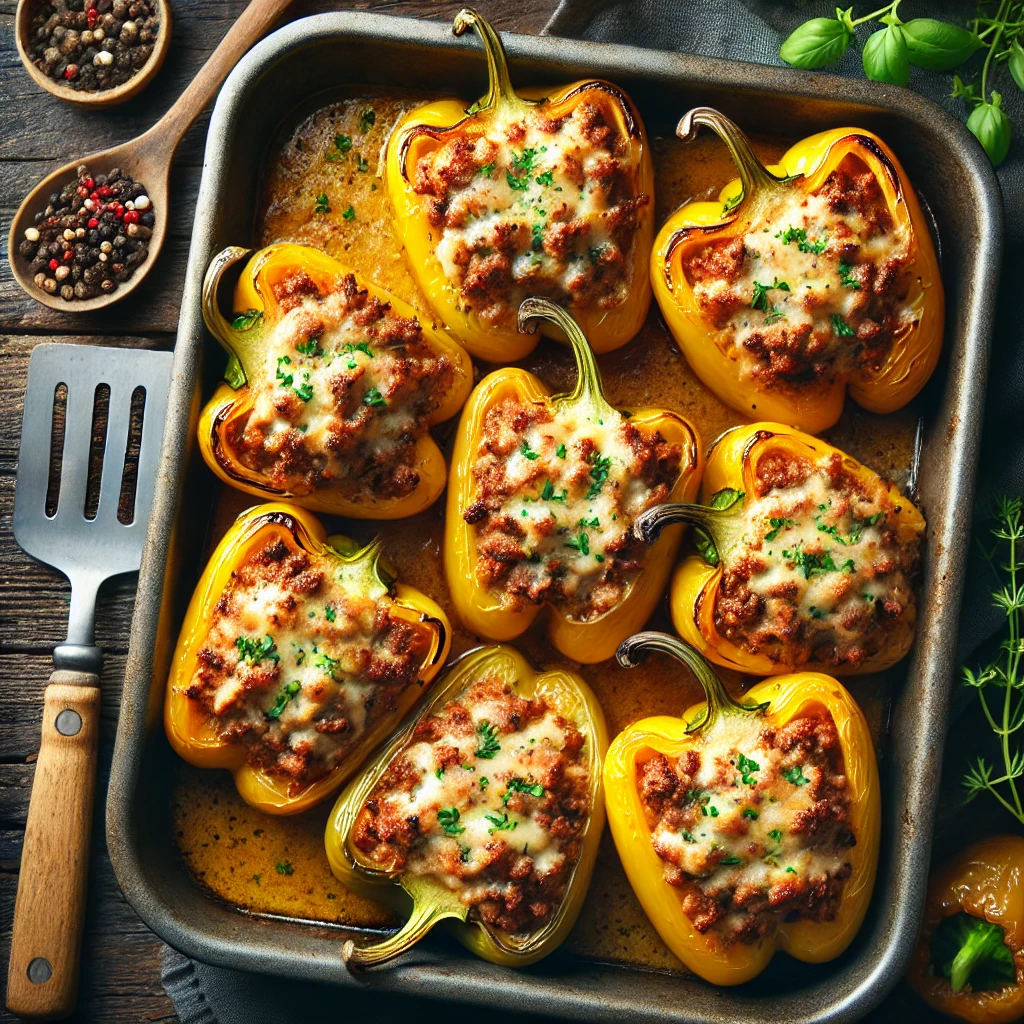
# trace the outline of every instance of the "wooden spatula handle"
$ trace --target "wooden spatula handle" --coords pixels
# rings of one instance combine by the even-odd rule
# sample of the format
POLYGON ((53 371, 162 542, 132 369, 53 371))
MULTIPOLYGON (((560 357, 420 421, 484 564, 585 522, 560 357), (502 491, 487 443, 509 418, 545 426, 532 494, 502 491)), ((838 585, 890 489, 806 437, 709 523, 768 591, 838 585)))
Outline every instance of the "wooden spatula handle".
POLYGON ((19 1016, 53 1018, 67 1016, 73 1009, 77 993, 79 957, 85 906, 100 713, 99 677, 91 673, 55 670, 45 692, 41 743, 36 767, 20 866, 6 995, 8 1009, 19 1016))

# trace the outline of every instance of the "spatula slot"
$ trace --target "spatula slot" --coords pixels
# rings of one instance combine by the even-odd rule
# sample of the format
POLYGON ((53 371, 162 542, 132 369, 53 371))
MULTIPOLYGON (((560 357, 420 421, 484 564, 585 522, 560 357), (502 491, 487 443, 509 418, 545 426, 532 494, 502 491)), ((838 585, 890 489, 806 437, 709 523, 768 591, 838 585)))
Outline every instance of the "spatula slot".
POLYGON ((106 443, 111 387, 103 382, 96 386, 93 401, 92 421, 84 511, 84 515, 87 520, 95 519, 99 503, 106 443))
POLYGON ((117 515, 118 521, 127 526, 134 522, 138 477, 138 467, 145 414, 146 388, 139 386, 133 390, 130 404, 129 425, 117 515))
POLYGON ((66 383, 59 383, 54 390, 51 418, 49 469, 47 488, 44 507, 45 515, 51 519, 56 515, 59 499, 63 459, 68 389, 66 383))

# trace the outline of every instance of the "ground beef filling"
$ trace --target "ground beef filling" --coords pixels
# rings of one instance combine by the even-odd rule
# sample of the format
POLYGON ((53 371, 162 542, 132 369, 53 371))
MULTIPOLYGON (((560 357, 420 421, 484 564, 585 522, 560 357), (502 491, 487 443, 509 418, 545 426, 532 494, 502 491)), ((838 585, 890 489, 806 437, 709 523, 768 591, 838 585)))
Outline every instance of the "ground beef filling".
POLYGON ((463 512, 463 519, 474 528, 477 553, 476 577, 511 609, 544 602, 554 603, 580 622, 593 619, 615 608, 640 570, 643 548, 631 538, 631 523, 641 512, 666 500, 680 475, 681 446, 669 443, 658 433, 646 433, 616 412, 597 424, 542 404, 525 404, 509 397, 491 408, 485 417, 472 471, 475 485, 472 503, 463 512))
POLYGON ((915 315, 906 302, 912 279, 909 269, 912 241, 894 225, 877 179, 864 162, 851 153, 814 193, 788 192, 745 235, 708 244, 684 256, 683 269, 705 318, 720 331, 719 344, 737 363, 742 374, 768 389, 793 390, 833 379, 839 374, 877 371, 886 361, 896 337, 911 327, 915 315))
POLYGON ((541 698, 521 699, 500 679, 486 676, 417 725, 408 746, 395 756, 358 815, 351 839, 364 861, 383 870, 432 876, 453 891, 471 908, 471 917, 511 934, 534 932, 548 922, 561 905, 579 855, 590 812, 590 755, 583 735, 541 698))
POLYGON ((847 853, 856 843, 849 821, 850 798, 836 726, 828 712, 820 711, 797 719, 781 727, 769 726, 753 715, 747 734, 672 758, 657 753, 638 766, 637 785, 654 849, 664 863, 664 879, 678 890, 684 912, 699 932, 712 934, 723 943, 755 943, 783 922, 799 920, 830 921, 836 917, 845 882, 852 872, 847 853))
POLYGON ((416 319, 401 317, 387 304, 359 289, 353 275, 339 276, 335 288, 325 295, 301 269, 275 284, 275 296, 285 314, 270 332, 262 375, 249 381, 253 403, 248 417, 229 420, 226 441, 243 465, 266 478, 272 487, 302 496, 327 487, 338 487, 354 500, 403 498, 420 483, 416 463, 416 443, 428 430, 430 416, 455 380, 452 361, 429 346, 416 319))
POLYGON ((245 746, 248 765, 287 780, 293 794, 340 766, 369 729, 396 710, 403 692, 415 684, 430 641, 425 629, 394 615, 392 601, 384 592, 371 598, 349 585, 332 558, 294 549, 276 538, 255 552, 235 570, 215 607, 193 677, 184 691, 223 740, 245 746))
POLYGON ((723 572, 715 601, 714 622, 719 634, 748 652, 793 666, 813 662, 835 668, 856 668, 886 648, 892 636, 916 611, 912 582, 919 560, 919 539, 901 541, 896 531, 896 507, 884 481, 868 484, 847 470, 839 453, 816 462, 784 452, 769 452, 757 461, 756 494, 744 496, 742 540, 723 552, 723 572))
POLYGON ((461 308, 492 324, 512 319, 525 296, 545 296, 571 309, 614 309, 627 299, 633 279, 634 243, 640 211, 650 203, 650 196, 637 191, 638 159, 635 146, 618 128, 611 113, 593 101, 584 101, 564 117, 551 121, 540 108, 490 126, 489 133, 460 133, 420 159, 411 172, 412 188, 428 202, 430 223, 437 233, 436 254, 448 279, 458 288, 461 308))

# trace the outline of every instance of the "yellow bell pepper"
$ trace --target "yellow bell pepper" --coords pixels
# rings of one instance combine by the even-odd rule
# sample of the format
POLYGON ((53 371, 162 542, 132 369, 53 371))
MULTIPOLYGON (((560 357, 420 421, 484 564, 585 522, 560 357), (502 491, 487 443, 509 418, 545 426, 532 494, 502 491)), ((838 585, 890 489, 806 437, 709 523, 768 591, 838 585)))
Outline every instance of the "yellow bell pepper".
MULTIPOLYGON (((596 663, 612 656, 619 642, 645 624, 661 597, 682 537, 682 527, 670 527, 642 554, 643 565, 620 602, 604 614, 583 623, 549 605, 528 604, 518 610, 509 608, 478 579, 476 528, 465 521, 463 514, 475 501, 476 487, 473 470, 487 411, 512 395, 524 404, 541 403, 555 411, 573 408, 583 413, 580 419, 596 424, 615 411, 606 400, 594 355, 581 329, 563 309, 544 299, 527 299, 520 308, 520 323, 526 325, 534 318, 546 320, 564 333, 576 357, 578 376, 573 392, 555 396, 536 376, 519 368, 504 368, 491 373, 475 388, 462 413, 452 456, 444 537, 444 564, 452 600, 459 617, 471 631, 490 640, 507 641, 524 633, 543 610, 550 642, 564 655, 580 663, 596 663)), ((629 421, 647 435, 658 434, 683 449, 679 475, 669 495, 669 501, 689 501, 697 494, 703 462, 700 438, 695 428, 680 415, 667 410, 641 409, 631 411, 629 421)))
POLYGON ((678 659, 694 673, 707 698, 678 717, 658 716, 635 722, 614 739, 604 764, 606 806, 611 832, 631 886, 660 937, 688 969, 715 985, 737 985, 761 974, 779 947, 799 960, 816 964, 832 960, 847 948, 862 924, 872 893, 878 861, 881 815, 878 771, 870 733, 861 709, 838 681, 827 675, 805 672, 765 680, 746 691, 744 704, 735 703, 703 657, 691 647, 664 633, 643 633, 624 641, 617 658, 624 667, 635 666, 647 651, 659 651, 678 659), (700 933, 683 910, 680 889, 664 880, 663 862, 654 848, 637 784, 638 768, 656 754, 675 759, 689 750, 714 750, 735 716, 758 716, 766 726, 782 727, 808 711, 824 709, 831 715, 839 734, 850 799, 850 829, 857 842, 847 853, 852 872, 844 883, 835 919, 784 921, 754 944, 721 942, 712 930, 700 933))
MULTIPOLYGON (((877 473, 825 442, 779 423, 762 422, 730 429, 718 439, 709 453, 702 483, 700 505, 668 504, 655 507, 639 517, 633 527, 642 540, 654 539, 663 527, 682 522, 697 526, 712 543, 699 545, 700 551, 685 557, 674 573, 670 593, 670 609, 674 625, 680 636, 717 665, 753 675, 770 675, 806 668, 844 675, 881 672, 899 662, 912 648, 916 624, 916 607, 911 603, 887 637, 885 647, 858 664, 833 665, 798 661, 783 650, 770 655, 753 652, 725 638, 714 623, 719 591, 727 566, 743 557, 742 530, 738 528, 744 496, 755 495, 758 462, 777 453, 818 461, 830 455, 839 455, 845 470, 874 489, 881 483, 877 473)), ((885 524, 896 532, 898 544, 916 542, 924 535, 925 521, 917 508, 890 483, 887 491, 897 509, 889 514, 885 524)))
POLYGON ((350 890, 389 905, 408 919, 398 932, 384 940, 363 947, 347 942, 342 955, 352 967, 365 967, 389 961, 411 948, 438 922, 447 919, 454 935, 464 946, 485 960, 508 967, 526 967, 554 951, 567 937, 579 914, 590 882, 604 821, 601 766, 608 743, 603 713, 595 696, 579 675, 560 667, 537 674, 518 651, 506 646, 488 646, 469 652, 453 665, 432 698, 415 719, 394 736, 373 761, 340 795, 328 822, 325 837, 327 857, 334 875, 350 890), (393 759, 409 745, 418 721, 436 713, 483 677, 495 677, 524 699, 544 698, 550 707, 574 725, 584 738, 583 750, 589 752, 589 816, 578 860, 560 907, 538 931, 524 935, 510 935, 473 917, 454 891, 432 876, 389 873, 368 862, 350 838, 366 802, 393 759))
POLYGON ((863 129, 839 128, 820 133, 794 144, 775 166, 764 167, 737 126, 715 110, 696 107, 681 120, 676 133, 686 141, 695 137, 701 124, 710 127, 727 145, 741 177, 723 187, 719 202, 694 201, 683 206, 667 220, 656 238, 651 268, 655 296, 673 334, 694 371, 719 398, 744 415, 787 423, 818 434, 838 421, 847 389, 857 404, 874 413, 890 413, 904 406, 920 391, 936 367, 941 349, 944 318, 944 296, 935 249, 916 194, 896 156, 879 137, 863 129), (827 372, 800 386, 767 385, 741 373, 738 361, 725 350, 722 333, 705 317, 683 266, 685 260, 708 245, 786 226, 771 223, 772 209, 789 194, 808 195, 819 189, 834 170, 851 154, 864 164, 877 181, 893 223, 893 234, 908 241, 910 289, 905 301, 910 314, 882 363, 852 372, 827 372))
POLYGON ((948 1016, 974 1024, 1007 1024, 1024 1019, 1024 837, 997 834, 975 843, 938 870, 930 881, 923 925, 908 975, 910 983, 930 1006, 948 1016))
POLYGON ((450 649, 452 630, 444 612, 433 600, 411 587, 396 583, 377 542, 361 548, 344 536, 327 537, 321 522, 304 510, 285 503, 269 503, 244 511, 220 541, 201 577, 185 615, 172 661, 165 697, 164 722, 170 745, 186 761, 200 768, 223 768, 232 772, 239 793, 247 803, 267 813, 287 815, 302 812, 332 794, 417 701, 440 670, 450 649), (285 779, 248 764, 245 746, 223 738, 205 710, 186 694, 198 667, 198 655, 205 645, 214 611, 238 567, 276 538, 292 551, 313 553, 336 561, 340 573, 357 589, 422 631, 423 654, 418 685, 408 686, 395 707, 372 721, 343 762, 329 774, 294 793, 285 779))
MULTIPOLYGON (((473 146, 479 138, 505 141, 506 126, 535 116, 555 122, 569 115, 583 103, 592 104, 629 144, 633 168, 632 196, 648 198, 638 213, 638 224, 628 256, 629 292, 613 309, 572 303, 570 309, 599 353, 626 345, 638 332, 646 319, 651 297, 648 273, 654 219, 652 158, 643 123, 628 96, 614 84, 598 80, 583 80, 556 89, 530 88, 516 92, 511 85, 506 57, 498 34, 477 12, 466 8, 454 18, 453 31, 458 36, 471 27, 480 35, 485 51, 490 82, 487 94, 467 109, 465 101, 446 98, 415 109, 398 123, 388 142, 385 160, 386 185, 392 202, 397 232, 410 257, 410 265, 423 291, 440 318, 476 358, 498 363, 514 362, 528 355, 538 343, 540 333, 518 334, 512 304, 508 316, 499 323, 483 322, 474 310, 467 309, 458 285, 448 278, 437 255, 438 229, 430 223, 428 198, 417 193, 412 176, 420 160, 454 139, 463 139, 473 146)), ((500 156, 489 173, 499 181, 507 176, 515 189, 522 189, 531 178, 505 156, 500 156)), ((542 201, 549 207, 561 201, 552 182, 537 196, 532 208, 540 214, 542 201)), ((522 295, 532 294, 528 283, 522 295)), ((525 197, 527 191, 513 193, 525 197)))
MULTIPOLYGON (((200 449, 209 467, 225 484, 262 498, 281 498, 318 512, 355 518, 382 519, 404 518, 425 510, 442 494, 448 472, 442 452, 426 429, 416 442, 414 469, 419 479, 411 493, 401 497, 382 497, 347 486, 324 487, 302 495, 280 490, 261 471, 246 466, 232 446, 233 430, 244 427, 253 405, 249 383, 268 373, 267 339, 283 312, 275 296, 275 285, 298 272, 309 276, 323 295, 333 292, 351 271, 324 253, 308 246, 280 242, 256 252, 236 247, 227 248, 213 258, 204 280, 203 307, 207 327, 230 354, 224 380, 201 413, 198 431, 200 449), (237 316, 229 322, 219 309, 218 292, 226 271, 249 256, 235 289, 233 306, 237 316)), ((357 280, 357 287, 391 307, 401 317, 419 321, 427 346, 448 358, 454 369, 453 383, 429 416, 428 425, 437 424, 457 414, 472 387, 472 364, 464 349, 444 332, 418 316, 414 308, 368 282, 357 280)))

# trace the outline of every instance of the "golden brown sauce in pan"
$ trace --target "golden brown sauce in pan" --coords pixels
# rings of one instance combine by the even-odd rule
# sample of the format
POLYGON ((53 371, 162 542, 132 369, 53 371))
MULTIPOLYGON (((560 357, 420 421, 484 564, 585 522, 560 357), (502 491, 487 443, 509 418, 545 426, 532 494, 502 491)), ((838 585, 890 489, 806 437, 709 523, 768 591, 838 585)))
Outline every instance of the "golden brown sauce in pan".
MULTIPOLYGON (((298 111, 272 149, 265 172, 263 204, 257 215, 256 245, 289 240, 318 246, 369 280, 431 315, 393 233, 386 190, 377 175, 380 151, 396 118, 424 99, 410 94, 356 94, 328 105, 298 111), (330 213, 313 212, 321 195, 326 195, 330 213)), ((182 767, 173 805, 175 834, 186 862, 199 881, 224 900, 253 913, 372 928, 395 922, 389 911, 346 891, 331 875, 323 848, 323 832, 332 801, 297 817, 267 816, 242 803, 228 774, 182 767)), ((706 444, 741 419, 706 390, 690 370, 653 304, 642 333, 625 347, 599 359, 609 400, 618 406, 651 406, 678 410, 696 426, 706 444)), ((670 970, 683 970, 654 931, 632 893, 606 829, 586 906, 566 946, 583 956, 670 970)), ((695 681, 676 664, 657 658, 639 669, 623 670, 612 661, 579 669, 602 703, 611 737, 638 717, 680 713, 702 697, 695 681)), ((364 542, 379 532, 403 582, 424 590, 444 606, 456 628, 452 656, 481 643, 458 626, 445 586, 441 558, 444 499, 425 514, 392 523, 326 520, 329 531, 348 533, 364 542)), ((724 146, 708 133, 689 146, 673 138, 653 140, 658 224, 687 199, 712 197, 735 174, 724 146)), ((829 439, 901 485, 907 481, 916 416, 909 408, 886 418, 865 414, 850 405, 829 439)), ((545 338, 523 365, 557 391, 571 387, 574 364, 567 350, 545 338)), ((888 712, 888 688, 880 677, 852 678, 846 683, 865 710, 881 754, 888 712)), ((249 496, 223 490, 210 534, 211 549, 238 512, 254 503, 249 496)), ((539 668, 560 660, 536 628, 516 643, 539 668)), ((755 149, 766 162, 782 154, 785 143, 755 139, 755 149)), ((650 625, 672 631, 664 605, 650 625)), ((442 444, 451 438, 454 420, 437 431, 442 444)), ((741 691, 743 676, 728 679, 734 692, 741 691)), ((477 364, 478 378, 491 369, 477 364)))

